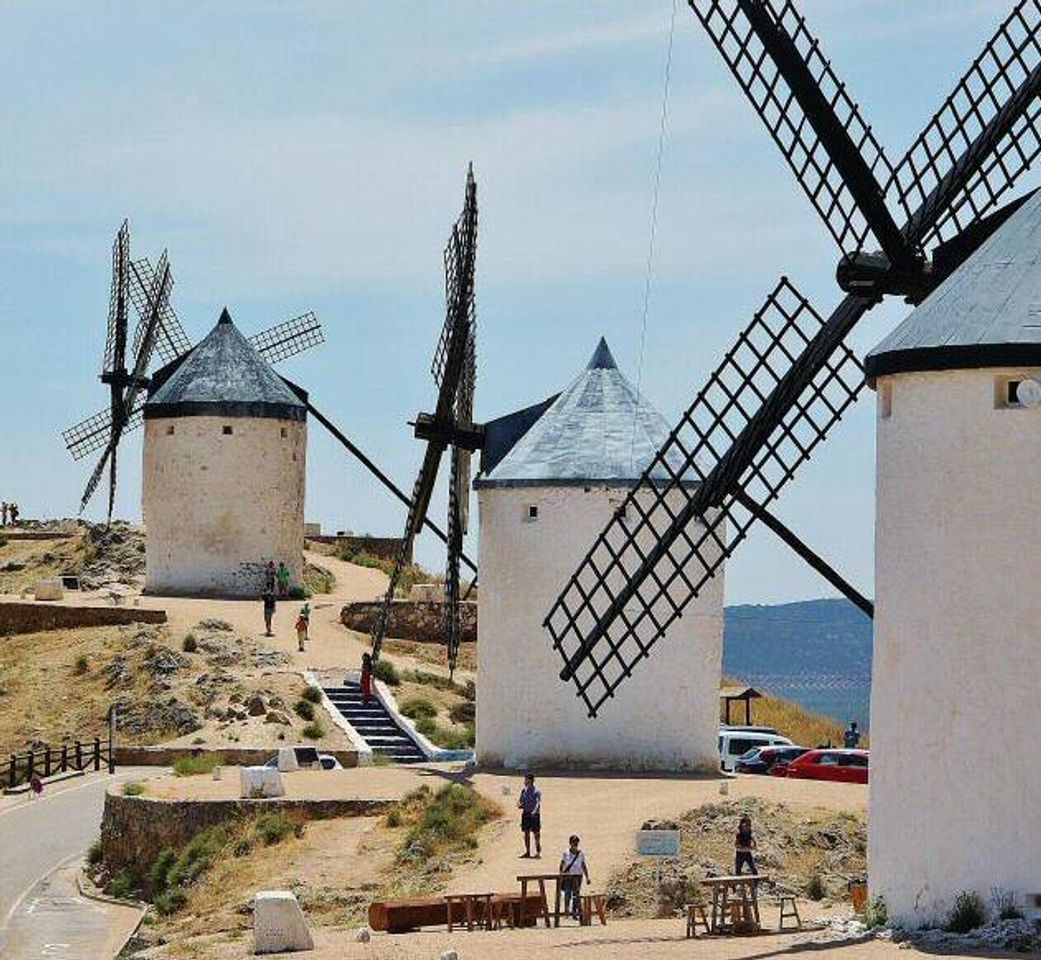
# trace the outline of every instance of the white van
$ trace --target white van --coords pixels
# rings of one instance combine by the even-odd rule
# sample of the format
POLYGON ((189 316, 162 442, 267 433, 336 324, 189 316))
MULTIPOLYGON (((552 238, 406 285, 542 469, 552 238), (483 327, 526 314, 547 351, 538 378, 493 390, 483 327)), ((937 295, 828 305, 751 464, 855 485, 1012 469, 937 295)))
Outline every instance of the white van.
POLYGON ((729 727, 721 727, 718 740, 721 769, 732 773, 736 759, 753 748, 780 745, 791 746, 794 742, 769 728, 729 727))

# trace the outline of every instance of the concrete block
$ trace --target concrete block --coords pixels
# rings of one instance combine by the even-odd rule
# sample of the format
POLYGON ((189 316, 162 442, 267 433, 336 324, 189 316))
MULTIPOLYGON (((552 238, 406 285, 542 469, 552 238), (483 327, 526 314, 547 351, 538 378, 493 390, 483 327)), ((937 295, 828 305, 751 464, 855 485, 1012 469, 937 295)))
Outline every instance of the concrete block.
POLYGON ((240 794, 241 798, 272 797, 278 797, 286 795, 281 772, 277 769, 260 766, 240 767, 240 794))
POLYGON ((313 950, 315 945, 308 929, 304 914, 294 894, 289 891, 260 891, 255 895, 254 912, 254 953, 261 954, 313 950))
POLYGON ((61 580, 57 578, 47 578, 37 582, 34 589, 35 600, 53 601, 63 599, 63 588, 61 580))
POLYGON ((281 772, 291 772, 299 769, 296 753, 294 747, 280 747, 278 751, 278 770, 281 772))

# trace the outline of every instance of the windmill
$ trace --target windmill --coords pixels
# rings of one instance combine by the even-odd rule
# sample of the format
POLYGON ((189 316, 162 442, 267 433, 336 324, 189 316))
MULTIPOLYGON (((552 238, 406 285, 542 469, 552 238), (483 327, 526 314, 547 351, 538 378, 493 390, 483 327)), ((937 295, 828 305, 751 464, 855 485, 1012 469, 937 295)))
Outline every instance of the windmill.
POLYGON ((378 660, 395 592, 416 536, 425 521, 443 454, 451 447, 451 462, 448 489, 447 557, 445 581, 445 640, 450 671, 454 673, 460 638, 460 562, 477 571, 461 551, 468 524, 471 456, 483 443, 483 429, 472 422, 476 369, 476 324, 474 290, 478 209, 472 165, 468 171, 463 211, 453 227, 444 253, 446 317, 430 370, 438 389, 434 414, 418 413, 414 426, 416 437, 427 442, 424 458, 414 486, 403 535, 385 597, 372 632, 373 660, 378 660))
POLYGON ((857 398, 864 384, 863 366, 845 341, 857 322, 888 294, 918 304, 1021 205, 1025 196, 997 206, 1040 152, 1041 1, 1020 0, 897 165, 892 164, 791 0, 687 0, 842 252, 835 277, 845 296, 825 320, 785 277, 777 284, 693 401, 618 513, 593 544, 543 621, 564 664, 560 679, 571 681, 593 717, 759 521, 766 525, 870 616, 873 606, 767 509, 857 398))

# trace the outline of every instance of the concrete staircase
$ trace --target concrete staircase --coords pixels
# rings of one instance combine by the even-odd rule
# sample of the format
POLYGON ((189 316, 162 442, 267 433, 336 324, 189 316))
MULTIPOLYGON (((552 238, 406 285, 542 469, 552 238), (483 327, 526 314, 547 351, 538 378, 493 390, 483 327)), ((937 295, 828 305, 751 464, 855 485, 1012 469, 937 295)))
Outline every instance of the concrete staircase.
POLYGON ((384 707, 377 697, 373 696, 367 705, 363 705, 360 684, 347 682, 344 686, 325 687, 324 692, 336 709, 366 741, 374 753, 388 758, 395 763, 407 764, 426 761, 426 757, 410 737, 398 725, 384 707))

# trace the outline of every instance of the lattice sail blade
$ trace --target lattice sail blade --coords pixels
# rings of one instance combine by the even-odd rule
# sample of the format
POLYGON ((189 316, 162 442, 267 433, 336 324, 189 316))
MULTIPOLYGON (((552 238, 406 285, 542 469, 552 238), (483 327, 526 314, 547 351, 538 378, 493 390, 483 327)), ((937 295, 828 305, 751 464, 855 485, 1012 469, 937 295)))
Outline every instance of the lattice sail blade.
POLYGON ((105 350, 103 360, 103 371, 108 372, 119 369, 124 365, 119 355, 125 348, 127 321, 127 301, 129 281, 130 234, 128 221, 124 220, 118 232, 112 248, 112 274, 105 350))
POLYGON ((896 262, 907 249, 884 201, 882 189, 893 173, 882 147, 834 71, 792 0, 687 0, 772 137, 829 232, 845 255, 864 249, 868 236, 896 262))
MULTIPOLYGON (((561 677, 570 678, 593 716, 688 606, 700 594, 747 533, 755 518, 733 498, 741 490, 763 507, 772 502, 854 401, 863 387, 863 369, 853 353, 841 343, 824 358, 738 474, 735 483, 708 499, 714 480, 730 466, 748 428, 799 358, 814 346, 826 323, 789 282, 783 278, 709 379, 627 499, 584 558, 544 621, 565 667, 561 677)), ((870 305, 862 300, 861 313, 870 305)))
POLYGON ((895 168, 886 192, 909 220, 906 231, 911 239, 926 247, 949 240, 992 209, 1041 152, 1041 0, 1020 0, 895 168))
POLYGON ((465 529, 464 504, 468 490, 469 452, 454 447, 453 451, 449 487, 448 522, 447 526, 448 536, 445 583, 444 628, 447 656, 450 672, 454 674, 461 637, 460 608, 460 559, 465 529))
MULTIPOLYGON (((93 452, 101 449, 107 444, 111 434, 112 417, 110 408, 105 408, 62 432, 63 442, 74 460, 79 460, 93 452)), ((137 429, 143 423, 143 406, 137 406, 131 413, 123 432, 137 429)))
POLYGON ((325 342, 324 332, 320 322, 313 312, 309 311, 301 315, 273 326, 250 337, 249 342, 271 365, 305 351, 325 342))
MULTIPOLYGON (((135 355, 139 354, 150 310, 150 293, 156 281, 156 272, 146 256, 131 263, 131 298, 138 316, 138 322, 135 330, 134 345, 135 355)), ((155 350, 163 364, 171 362, 192 349, 192 344, 168 300, 161 308, 155 350)))

